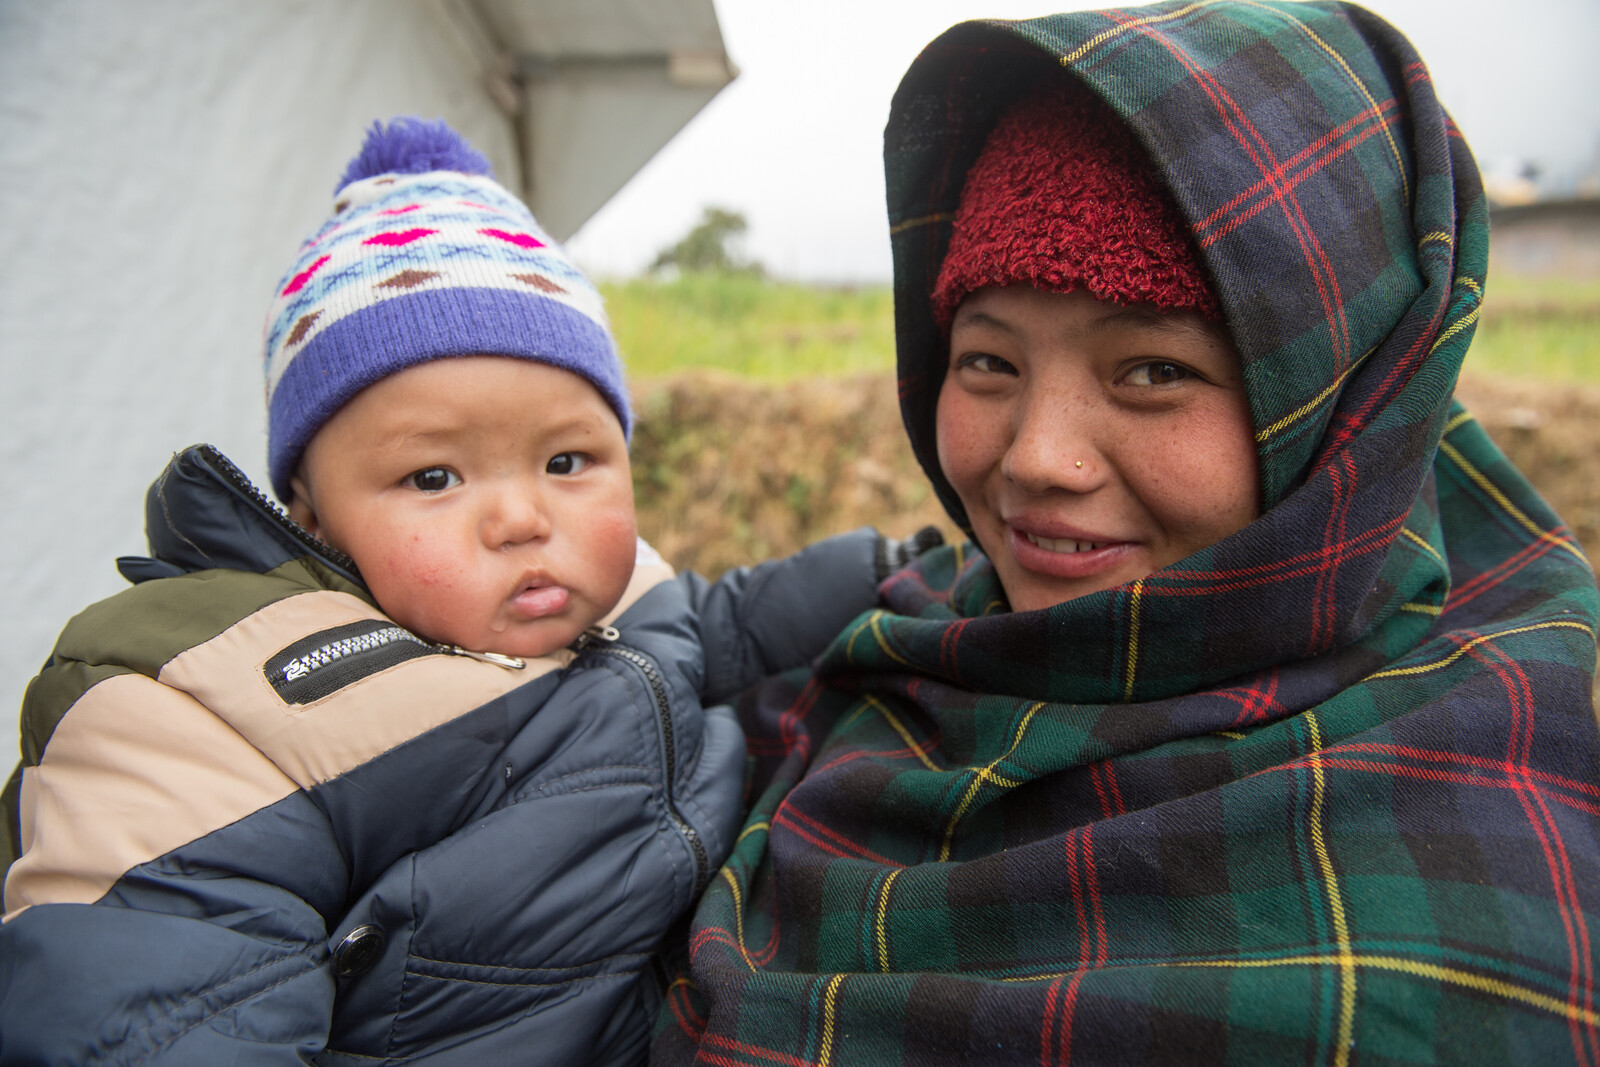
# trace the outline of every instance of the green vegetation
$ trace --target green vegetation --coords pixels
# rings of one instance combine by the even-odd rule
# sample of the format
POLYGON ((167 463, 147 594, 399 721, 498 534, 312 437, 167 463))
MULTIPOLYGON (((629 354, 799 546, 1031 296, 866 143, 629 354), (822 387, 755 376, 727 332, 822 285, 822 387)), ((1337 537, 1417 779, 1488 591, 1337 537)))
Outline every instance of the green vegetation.
POLYGON ((678 242, 660 251, 649 269, 652 274, 671 268, 686 273, 735 273, 762 276, 765 269, 757 262, 743 260, 728 247, 748 230, 748 221, 742 213, 716 207, 705 207, 701 221, 678 242))
POLYGON ((1600 383, 1600 279, 1575 280, 1490 276, 1483 311, 1465 366, 1468 373, 1567 382, 1600 383))
POLYGON ((894 361, 892 297, 887 287, 845 289, 776 282, 739 274, 685 273, 672 280, 641 279, 601 284, 609 316, 630 376, 637 379, 658 378, 690 370, 714 370, 753 380, 775 382, 873 372, 892 374, 894 361))
MULTIPOLYGON (((778 382, 875 372, 892 373, 894 362, 892 295, 887 287, 824 288, 726 273, 685 273, 672 280, 642 279, 602 284, 609 313, 631 376, 643 379, 664 377, 688 370, 714 370, 757 381, 778 382)), ((1600 384, 1600 280, 1569 280, 1491 277, 1485 307, 1465 366, 1469 374, 1600 384)))

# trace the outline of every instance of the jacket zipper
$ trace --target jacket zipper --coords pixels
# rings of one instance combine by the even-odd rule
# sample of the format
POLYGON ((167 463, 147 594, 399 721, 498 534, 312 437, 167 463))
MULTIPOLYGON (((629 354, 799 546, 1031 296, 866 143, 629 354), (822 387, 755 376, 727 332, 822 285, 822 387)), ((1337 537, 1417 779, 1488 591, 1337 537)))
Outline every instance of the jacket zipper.
MULTIPOLYGON (((213 471, 235 490, 252 502, 266 517, 316 555, 359 578, 359 572, 352 558, 313 536, 268 499, 252 481, 222 453, 210 445, 201 445, 200 452, 213 471)), ((430 642, 401 629, 401 634, 441 653, 465 657, 515 670, 525 669, 526 664, 523 659, 498 653, 474 651, 455 645, 430 642)), ((393 635, 387 635, 385 639, 393 639, 393 635)))
POLYGON ((644 676, 653 698, 662 734, 666 775, 665 786, 666 809, 669 818, 691 847, 695 865, 693 892, 697 897, 707 876, 709 864, 704 846, 698 833, 681 814, 674 801, 676 774, 675 740, 667 688, 658 668, 650 658, 632 649, 616 644, 621 634, 612 626, 591 626, 577 639, 576 646, 579 651, 590 651, 622 660, 631 664, 644 676))
POLYGON ((290 518, 274 503, 230 460, 213 446, 207 444, 199 446, 199 452, 211 470, 231 488, 250 502, 268 519, 312 553, 364 585, 354 560, 342 552, 319 540, 290 518))
POLYGON ((500 666, 507 669, 520 670, 525 668, 527 662, 521 658, 493 652, 484 652, 469 650, 457 645, 435 644, 434 648, 443 653, 470 658, 475 660, 500 666))

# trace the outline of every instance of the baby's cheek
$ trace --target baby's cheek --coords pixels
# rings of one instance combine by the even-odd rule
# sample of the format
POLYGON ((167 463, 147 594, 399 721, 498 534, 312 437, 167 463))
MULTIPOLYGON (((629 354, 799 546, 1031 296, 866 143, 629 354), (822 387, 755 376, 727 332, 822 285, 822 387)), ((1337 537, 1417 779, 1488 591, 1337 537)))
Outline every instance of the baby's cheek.
POLYGON ((395 579, 404 583, 422 586, 436 586, 447 581, 453 568, 449 559, 439 543, 420 534, 413 534, 408 541, 392 549, 386 556, 386 568, 395 579))

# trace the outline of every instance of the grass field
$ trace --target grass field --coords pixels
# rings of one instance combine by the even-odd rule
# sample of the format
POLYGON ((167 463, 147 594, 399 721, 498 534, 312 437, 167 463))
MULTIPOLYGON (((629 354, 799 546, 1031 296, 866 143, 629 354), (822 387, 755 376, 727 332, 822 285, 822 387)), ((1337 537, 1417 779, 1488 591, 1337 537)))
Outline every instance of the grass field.
POLYGON ((837 377, 867 372, 893 372, 894 356, 892 296, 888 287, 821 288, 742 276, 685 275, 671 281, 635 280, 601 285, 615 334, 631 376, 637 379, 657 378, 693 370, 715 370, 758 381, 781 382, 818 376, 837 377))
MULTIPOLYGON (((782 382, 818 376, 835 377, 894 370, 892 295, 887 287, 821 288, 742 277, 687 275, 672 281, 632 280, 603 286, 612 323, 632 376, 651 380, 691 370, 717 370, 755 381, 782 382)), ((1600 384, 1600 279, 1579 281, 1492 277, 1468 363, 1470 372, 1500 376, 1600 384)))
MULTIPOLYGON (((888 288, 825 289, 746 278, 686 277, 668 282, 642 280, 606 285, 608 308, 634 384, 640 418, 632 452, 642 531, 674 564, 708 573, 793 550, 817 537, 865 523, 904 535, 931 521, 955 534, 905 442, 895 398, 892 299, 888 288)), ((1591 551, 1600 551, 1600 281, 1581 283, 1510 279, 1493 281, 1458 394, 1591 551)))
POLYGON ((1483 312, 1468 358, 1467 369, 1477 373, 1550 381, 1600 383, 1600 278, 1581 281, 1490 276, 1483 312))

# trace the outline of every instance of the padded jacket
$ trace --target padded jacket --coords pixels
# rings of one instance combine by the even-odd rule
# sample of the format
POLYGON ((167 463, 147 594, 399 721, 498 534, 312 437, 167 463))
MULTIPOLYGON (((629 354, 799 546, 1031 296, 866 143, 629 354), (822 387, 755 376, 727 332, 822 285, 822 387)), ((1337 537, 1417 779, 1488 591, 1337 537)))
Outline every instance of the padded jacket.
POLYGON ((147 517, 153 558, 120 561, 136 585, 73 618, 24 701, 22 765, 6 790, 4 831, 12 850, 0 937, 0 1063, 640 1063, 660 995, 656 955, 728 852, 740 818, 744 741, 723 699, 765 674, 806 661, 873 600, 885 544, 869 529, 822 542, 792 558, 732 573, 716 583, 672 572, 646 549, 619 610, 568 649, 516 667, 435 646, 396 626, 377 609, 350 562, 290 524, 221 454, 201 445, 177 456, 151 490, 147 517))

